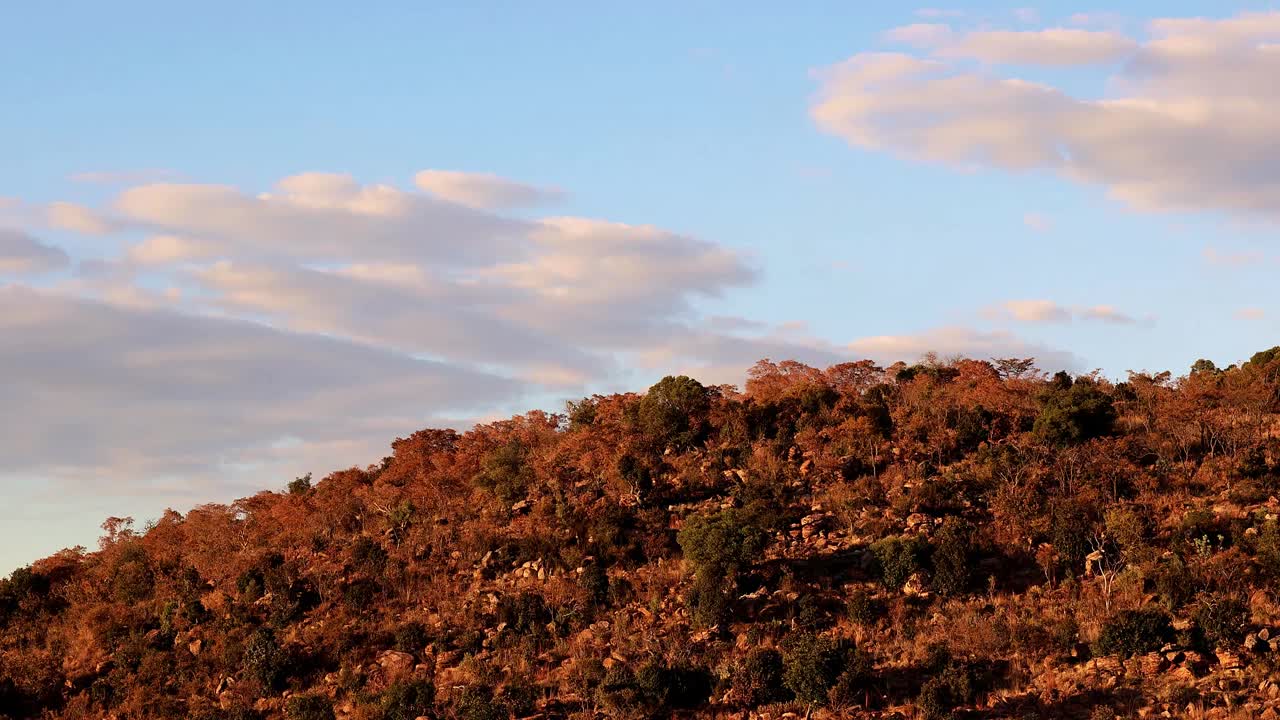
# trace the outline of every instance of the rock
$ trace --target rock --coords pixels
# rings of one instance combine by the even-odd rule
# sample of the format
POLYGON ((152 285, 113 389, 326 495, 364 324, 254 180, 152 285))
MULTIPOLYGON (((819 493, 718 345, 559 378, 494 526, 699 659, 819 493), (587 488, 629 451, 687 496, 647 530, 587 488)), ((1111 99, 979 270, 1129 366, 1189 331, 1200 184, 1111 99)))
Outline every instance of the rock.
POLYGON ((512 505, 510 509, 512 513, 518 514, 526 512, 530 509, 530 504, 528 500, 520 500, 512 505))
POLYGON ((1215 653, 1221 670, 1237 670, 1243 667, 1243 662, 1238 654, 1227 650, 1220 650, 1215 653))
POLYGON ((202 639, 197 638, 188 644, 188 650, 193 655, 199 655, 202 649, 203 643, 202 639))
POLYGON ((377 655, 377 664, 387 672, 390 678, 400 677, 409 673, 415 664, 414 658, 411 654, 394 650, 385 650, 377 655))
POLYGON ((1271 639, 1271 634, 1269 628, 1263 628, 1257 632, 1257 637, 1263 641, 1267 641, 1271 639))
POLYGON ((1250 634, 1245 637, 1243 644, 1243 648, 1247 651, 1254 651, 1259 646, 1260 642, 1256 635, 1250 634))
POLYGON ((918 597, 925 597, 929 595, 927 590, 925 577, 921 573, 917 572, 912 574, 903 586, 903 592, 909 596, 918 597))

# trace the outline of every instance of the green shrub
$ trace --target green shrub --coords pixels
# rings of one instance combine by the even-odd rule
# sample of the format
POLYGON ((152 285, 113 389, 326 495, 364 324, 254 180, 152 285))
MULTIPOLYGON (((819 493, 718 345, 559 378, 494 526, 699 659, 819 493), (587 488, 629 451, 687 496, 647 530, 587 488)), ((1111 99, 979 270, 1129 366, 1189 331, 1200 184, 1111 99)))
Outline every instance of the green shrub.
POLYGON ((668 667, 656 660, 650 660, 640 667, 634 676, 639 699, 642 704, 651 710, 690 709, 705 703, 712 691, 712 678, 707 669, 684 665, 668 667))
POLYGON ((435 686, 429 681, 420 679, 396 682, 385 690, 381 698, 381 707, 384 720, 412 720, 431 713, 435 697, 435 686))
POLYGON ((901 588, 912 575, 922 569, 927 547, 925 543, 914 537, 890 537, 878 541, 871 546, 871 551, 876 561, 876 566, 882 581, 886 587, 896 590, 901 588))
POLYGON ((1033 432, 1045 443, 1056 445, 1071 445, 1111 434, 1117 415, 1111 397, 1091 379, 1080 378, 1065 388, 1060 388, 1049 395, 1033 426, 1033 432))
POLYGON ((379 544, 367 536, 360 536, 352 545, 350 552, 352 566, 357 570, 373 577, 381 577, 385 569, 388 559, 388 555, 385 549, 379 544))
POLYGON ((922 687, 917 703, 922 716, 926 720, 942 720, 953 716, 952 711, 957 707, 973 703, 977 696, 979 683, 973 668, 966 664, 954 661, 947 657, 944 662, 940 659, 932 661, 937 667, 922 687))
POLYGON ((321 695, 308 694, 306 695, 296 695, 289 698, 286 704, 285 713, 287 720, 336 720, 332 702, 329 698, 321 695))
POLYGON ((750 706, 765 704, 786 699, 790 694, 783 682, 783 657, 778 651, 768 648, 755 648, 739 661, 731 677, 732 686, 737 694, 750 706))
POLYGON ((750 564, 761 555, 768 540, 767 534, 752 523, 744 511, 734 508, 730 508, 713 513, 696 515, 688 519, 678 534, 677 539, 686 559, 693 563, 700 574, 733 575, 742 567, 750 564))
POLYGON ((1174 634, 1168 615, 1157 609, 1124 610, 1105 622, 1095 647, 1099 654, 1108 655, 1114 654, 1126 656, 1158 650, 1162 645, 1173 640, 1174 634))
POLYGON ((933 539, 934 550, 932 556, 933 573, 932 586, 940 595, 953 596, 963 593, 969 588, 972 579, 974 527, 966 521, 953 517, 946 520, 933 539))
POLYGON ((529 486, 534 478, 533 468, 527 462, 528 451, 523 443, 514 440, 485 454, 480 460, 480 472, 473 477, 473 482, 476 486, 488 491, 505 503, 512 503, 525 497, 529 486))
POLYGON ((1251 615, 1248 604, 1239 596, 1213 593, 1198 599, 1193 615, 1193 620, 1203 633, 1206 641, 1212 646, 1231 646, 1239 643, 1243 638, 1248 627, 1251 615))
POLYGON ((303 476, 298 477, 288 483, 288 491, 290 494, 297 495, 305 494, 312 489, 312 474, 308 473, 303 476))
POLYGON ((579 584, 587 594, 589 602, 594 606, 603 607, 608 605, 610 597, 610 583, 607 571, 600 563, 594 562, 587 565, 584 570, 578 577, 579 584))
POLYGON ((510 716, 509 708, 495 695, 493 688, 482 684, 466 686, 459 695, 455 704, 456 716, 461 720, 507 720, 510 716))
POLYGON ((1050 503, 1050 530, 1051 542, 1068 571, 1068 577, 1083 572, 1084 561, 1092 549, 1090 543, 1093 532, 1093 526, 1087 507, 1073 498, 1057 498, 1050 503))
POLYGON ((833 707, 866 706, 870 705, 870 697, 875 687, 876 681, 873 669, 874 663, 870 655, 859 649, 850 654, 844 669, 827 695, 830 703, 833 707))
POLYGON ((118 601, 125 603, 134 603, 150 597, 154 590, 154 574, 148 554, 142 546, 135 543, 124 547, 114 564, 112 586, 115 597, 118 601))
POLYGON ((851 593, 846 605, 847 614, 850 621, 864 627, 874 625, 884 613, 883 605, 872 597, 871 593, 861 587, 851 593))
POLYGON ((499 600, 497 608, 497 618, 500 623, 506 623, 506 632, 513 633, 522 636, 540 636, 546 634, 546 625, 553 621, 554 615, 542 595, 532 591, 523 591, 516 595, 504 595, 499 600))
POLYGON ((399 627, 395 632, 394 645, 396 649, 404 652, 417 653, 422 651, 429 641, 429 637, 425 627, 421 623, 411 622, 399 627))
POLYGON ((700 382, 685 376, 667 376, 649 389, 641 400, 637 409, 637 418, 641 429, 655 444, 680 448, 692 446, 701 440, 705 430, 705 419, 710 403, 708 391, 700 382))
POLYGON ((695 625, 704 628, 726 625, 731 618, 733 595, 735 584, 732 579, 724 576, 719 577, 708 574, 700 574, 695 577, 692 585, 685 595, 685 601, 695 625))
POLYGON ((836 682, 844 668, 849 649, 826 637, 805 634, 791 637, 785 645, 783 659, 784 669, 783 678, 784 684, 799 701, 812 704, 823 704, 827 701, 829 692, 836 682))
POLYGON ((1191 601, 1196 592, 1196 584, 1190 571, 1179 556, 1175 555, 1170 559, 1159 563, 1153 573, 1153 580, 1155 589, 1161 603, 1170 611, 1176 611, 1191 601))
POLYGON ((256 631, 246 643, 243 662, 245 672, 268 690, 278 689, 285 678, 288 667, 288 656, 278 643, 271 629, 263 628, 256 631))

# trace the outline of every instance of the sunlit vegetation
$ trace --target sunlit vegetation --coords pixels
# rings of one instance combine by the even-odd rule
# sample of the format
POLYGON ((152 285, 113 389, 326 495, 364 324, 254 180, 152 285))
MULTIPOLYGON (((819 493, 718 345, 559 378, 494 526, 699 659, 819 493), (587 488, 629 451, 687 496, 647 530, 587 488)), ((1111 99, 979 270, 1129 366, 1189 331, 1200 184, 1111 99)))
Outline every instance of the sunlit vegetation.
POLYGON ((141 528, 125 517, 107 520, 100 548, 67 550, 0 579, 0 718, 382 720, 523 718, 798 717, 967 718, 1276 717, 1280 700, 1280 347, 1224 369, 1202 359, 1184 375, 1133 373, 1123 380, 1040 372, 1031 359, 937 359, 882 368, 866 361, 819 369, 792 362, 759 362, 742 390, 669 376, 644 393, 585 397, 558 414, 535 412, 461 432, 428 429, 396 441, 382 462, 313 479, 310 473, 234 503, 169 513, 141 528))

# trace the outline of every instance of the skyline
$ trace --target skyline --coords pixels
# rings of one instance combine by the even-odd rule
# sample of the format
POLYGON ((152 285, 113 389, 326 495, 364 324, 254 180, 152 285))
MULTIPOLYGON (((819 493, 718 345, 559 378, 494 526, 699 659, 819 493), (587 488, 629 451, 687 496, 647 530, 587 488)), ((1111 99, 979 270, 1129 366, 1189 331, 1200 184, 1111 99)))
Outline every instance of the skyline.
POLYGON ((147 516, 283 486, 294 476, 377 462, 394 438, 430 425, 465 425, 600 392, 642 389, 666 373, 737 384, 761 357, 822 365, 868 357, 885 364, 925 354, 1036 357, 1044 369, 1184 372, 1200 356, 1228 365, 1276 343, 1273 228, 1280 203, 1280 151, 1276 151, 1280 18, 1273 3, 1133 3, 1146 14, 1083 14, 1081 7, 990 3, 957 10, 811 5, 790 12, 713 4, 617 9, 381 5, 360 15, 339 4, 254 6, 234 3, 189 14, 149 2, 108 10, 85 3, 69 22, 39 6, 19 9, 0 60, 23 71, 0 80, 0 99, 23 110, 0 119, 9 163, 0 168, 0 365, 8 375, 4 447, 3 571, 75 543, 90 545, 107 515, 147 516))

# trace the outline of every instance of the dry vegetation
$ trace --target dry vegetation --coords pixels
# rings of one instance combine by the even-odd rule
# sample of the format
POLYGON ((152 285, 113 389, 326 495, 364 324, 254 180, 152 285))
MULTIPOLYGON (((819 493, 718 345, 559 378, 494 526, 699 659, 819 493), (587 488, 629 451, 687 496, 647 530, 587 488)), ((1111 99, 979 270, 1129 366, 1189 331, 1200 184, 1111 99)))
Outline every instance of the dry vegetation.
POLYGON ((12 718, 210 718, 369 719, 555 717, 845 717, 957 718, 1277 717, 1280 656, 1280 441, 1274 432, 1280 406, 1280 351, 1273 349, 1223 371, 1201 360, 1187 376, 1135 374, 1117 385, 1095 376, 1044 376, 1028 361, 936 361, 884 369, 862 361, 819 370, 794 363, 758 363, 744 392, 669 377, 645 393, 586 398, 557 416, 537 412, 467 431, 424 430, 396 443, 380 465, 294 480, 286 490, 168 515, 139 531, 126 519, 109 519, 99 551, 67 550, 0 581, 0 716, 12 718))

